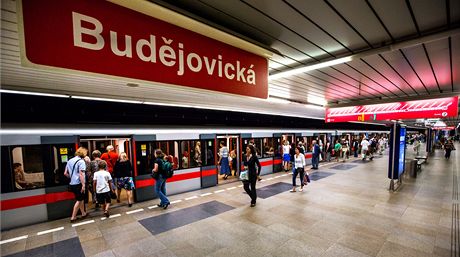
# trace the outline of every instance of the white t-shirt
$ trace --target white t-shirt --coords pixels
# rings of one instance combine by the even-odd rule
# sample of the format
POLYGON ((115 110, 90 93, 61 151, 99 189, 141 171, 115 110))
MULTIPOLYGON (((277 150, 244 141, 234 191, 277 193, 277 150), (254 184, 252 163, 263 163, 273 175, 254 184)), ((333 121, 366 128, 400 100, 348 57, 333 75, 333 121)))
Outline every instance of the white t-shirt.
POLYGON ((369 142, 365 139, 364 138, 361 142, 362 150, 368 150, 369 142))
POLYGON ((283 145, 283 154, 289 154, 291 147, 290 145, 283 145))
POLYGON ((112 180, 111 176, 109 172, 104 170, 101 170, 94 173, 94 175, 93 180, 96 181, 96 193, 105 193, 110 191, 109 182, 111 180, 112 180))
POLYGON ((229 153, 229 151, 227 147, 226 146, 223 146, 221 149, 220 147, 219 154, 222 158, 227 158, 229 153))
POLYGON ((300 153, 297 157, 297 155, 294 155, 295 163, 295 169, 299 168, 303 168, 306 164, 305 157, 304 155, 300 153))

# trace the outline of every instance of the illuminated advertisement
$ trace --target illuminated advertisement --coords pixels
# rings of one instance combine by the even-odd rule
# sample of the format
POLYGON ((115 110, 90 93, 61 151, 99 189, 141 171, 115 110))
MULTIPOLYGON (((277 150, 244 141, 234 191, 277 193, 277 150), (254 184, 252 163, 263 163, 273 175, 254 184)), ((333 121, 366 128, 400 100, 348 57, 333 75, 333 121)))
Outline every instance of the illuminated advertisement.
POLYGON ((388 120, 408 119, 427 118, 435 118, 456 117, 458 114, 458 96, 454 97, 442 98, 435 99, 411 101, 369 105, 332 108, 326 108, 325 121, 328 122, 338 122, 361 121, 388 120))

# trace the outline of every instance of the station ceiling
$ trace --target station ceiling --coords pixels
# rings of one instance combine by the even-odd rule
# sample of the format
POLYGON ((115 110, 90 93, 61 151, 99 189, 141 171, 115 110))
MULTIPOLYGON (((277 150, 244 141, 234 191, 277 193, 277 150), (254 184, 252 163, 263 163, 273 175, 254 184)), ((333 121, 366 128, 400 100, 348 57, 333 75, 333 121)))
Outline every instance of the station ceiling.
MULTIPOLYGON (((329 106, 340 106, 460 95, 460 1, 452 0, 251 0, 192 0, 150 0, 165 7, 266 48, 274 53, 269 62, 269 97, 283 99, 296 103, 305 104, 325 100, 329 106), (323 63, 325 67, 285 76, 283 72, 309 67, 323 63), (333 65, 327 62, 340 59, 346 61, 333 65)), ((100 77, 29 69, 21 66, 15 1, 2 0, 2 76, 2 87, 11 89, 28 90, 69 94, 96 91, 95 95, 115 98, 136 100, 141 99, 163 103, 177 104, 208 108, 220 106, 220 108, 294 116, 324 118, 317 109, 298 109, 276 103, 263 103, 257 100, 210 93, 204 100, 202 92, 188 89, 167 88, 150 84, 132 88, 125 86, 130 80, 114 80, 100 77), (152 88, 163 89, 151 94, 152 88)), ((452 125, 457 125, 458 118, 447 120, 452 125)))

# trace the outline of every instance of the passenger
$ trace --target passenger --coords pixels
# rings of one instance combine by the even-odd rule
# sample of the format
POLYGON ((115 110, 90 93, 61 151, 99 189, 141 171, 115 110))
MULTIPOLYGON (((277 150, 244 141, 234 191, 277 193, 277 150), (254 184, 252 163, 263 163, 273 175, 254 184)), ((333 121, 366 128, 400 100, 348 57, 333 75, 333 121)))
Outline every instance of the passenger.
MULTIPOLYGON (((90 167, 91 159, 89 156, 85 156, 84 158, 86 169, 85 174, 85 178, 86 184, 85 182, 86 187, 85 190, 84 203, 87 204, 88 204, 89 200, 88 197, 89 199, 88 189, 89 191, 89 178, 91 175, 90 167)), ((86 209, 86 205, 84 205, 85 207, 85 211, 86 209)))
POLYGON ((76 201, 73 208, 72 215, 70 221, 74 223, 77 219, 77 215, 79 209, 80 210, 82 219, 87 217, 87 213, 84 206, 85 182, 85 175, 86 167, 85 163, 84 158, 87 154, 87 149, 80 146, 75 153, 75 157, 71 158, 67 163, 64 174, 66 176, 70 179, 69 187, 71 192, 73 192, 75 197, 76 201))
POLYGON ((232 158, 231 165, 231 169, 236 177, 238 176, 238 171, 237 169, 238 165, 237 156, 235 150, 232 150, 230 153, 230 158, 232 158))
POLYGON ((414 150, 417 156, 420 154, 420 150, 421 144, 420 140, 416 138, 414 144, 414 150))
MULTIPOLYGON (((114 151, 114 147, 112 145, 108 145, 106 148, 107 152, 103 154, 102 153, 101 159, 107 162, 107 170, 111 175, 113 172, 113 168, 119 157, 117 153, 114 151)), ((113 176, 112 177, 112 188, 116 188, 115 182, 116 184, 116 182, 113 176)))
POLYGON ((320 139, 317 141, 320 148, 320 154, 319 161, 321 161, 325 158, 323 158, 324 146, 322 139, 320 139))
POLYGON ((212 152, 211 148, 208 148, 206 152, 206 157, 207 161, 206 164, 209 165, 213 165, 211 164, 215 163, 214 157, 213 154, 213 150, 212 152))
POLYGON ((294 172, 294 158, 296 145, 293 142, 290 146, 290 153, 289 151, 290 157, 290 168, 291 172, 294 172))
POLYGON ((25 178, 25 174, 22 168, 22 164, 18 163, 14 163, 13 166, 14 173, 15 177, 16 188, 21 190, 24 189, 25 189, 31 185, 31 184, 26 181, 25 178))
MULTIPOLYGON (((314 139, 312 143, 313 144, 312 151, 312 169, 318 169, 320 156, 320 147, 314 139)), ((301 178, 303 181, 303 174, 301 178)))
POLYGON ((357 138, 354 138, 353 141, 352 146, 353 144, 353 149, 354 157, 356 158, 358 157, 359 143, 357 138))
POLYGON ((256 184, 257 178, 260 174, 261 169, 261 165, 257 157, 255 147, 249 144, 246 148, 246 153, 244 157, 243 156, 244 162, 244 166, 246 166, 248 171, 248 179, 247 181, 243 181, 244 189, 250 197, 251 199, 251 205, 249 206, 254 207, 256 204, 257 197, 256 188, 256 184), (258 170, 259 172, 256 171, 258 170))
POLYGON ((376 151, 377 147, 377 141, 375 137, 375 136, 370 140, 369 141, 368 152, 369 160, 373 160, 375 151, 376 151))
POLYGON ((383 137, 380 137, 380 139, 378 141, 379 155, 383 155, 384 149, 384 141, 383 137))
POLYGON ((160 199, 160 204, 158 204, 158 207, 162 207, 163 209, 167 209, 170 204, 170 202, 167 197, 166 192, 166 175, 162 169, 163 161, 165 160, 163 160, 165 156, 161 149, 157 149, 154 154, 156 159, 154 162, 153 172, 155 180, 156 180, 155 187, 155 191, 157 195, 160 199))
POLYGON ((339 141, 339 140, 337 140, 335 141, 334 150, 336 158, 336 160, 338 163, 341 155, 341 153, 342 146, 339 141))
POLYGON ((223 175, 224 175, 223 178, 225 180, 229 177, 227 176, 231 176, 230 166, 228 157, 229 155, 229 151, 227 147, 225 145, 224 141, 221 141, 220 143, 219 158, 218 164, 220 165, 220 174, 223 175))
POLYGON ((343 137, 341 144, 342 148, 341 147, 342 154, 342 156, 343 162, 345 162, 347 158, 348 160, 348 142, 345 137, 344 139, 343 137))
POLYGON ((98 171, 99 169, 99 163, 103 161, 100 159, 101 155, 101 152, 98 150, 96 150, 92 152, 92 155, 93 159, 90 163, 90 176, 89 174, 87 185, 88 183, 88 189, 92 196, 92 201, 94 205, 95 203, 95 208, 99 208, 99 205, 97 201, 95 189, 93 187, 93 183, 94 173, 98 171))
POLYGON ((187 151, 184 151, 182 159, 182 168, 187 169, 189 167, 189 163, 188 156, 189 155, 187 151))
POLYGON ((452 140, 448 140, 445 144, 444 146, 445 152, 445 158, 448 159, 450 158, 451 152, 452 150, 456 150, 453 144, 453 141, 452 140))
POLYGON ((133 202, 132 197, 132 190, 135 188, 132 176, 132 167, 131 163, 128 158, 126 153, 122 152, 119 156, 119 158, 115 165, 113 174, 116 179, 117 183, 117 203, 120 203, 121 189, 125 189, 127 194, 128 206, 131 207, 133 202))
POLYGON ((115 193, 111 182, 112 178, 111 174, 107 171, 106 172, 107 167, 107 163, 104 161, 99 161, 98 164, 98 171, 94 173, 93 186, 96 190, 96 196, 98 203, 103 205, 103 211, 104 215, 108 218, 110 216, 109 211, 109 207, 111 203, 111 192, 115 193))
POLYGON ((328 140, 327 139, 326 148, 326 161, 329 162, 331 161, 331 159, 333 147, 332 143, 328 140))
POLYGON ((291 146, 290 146, 288 141, 286 139, 283 144, 283 149, 282 147, 283 153, 283 163, 284 171, 287 172, 289 171, 289 162, 291 161, 291 157, 290 152, 291 146))
POLYGON ((305 154, 306 150, 304 145, 302 141, 300 141, 298 145, 300 148, 301 154, 305 154))
POLYGON ((201 151, 201 142, 199 141, 197 141, 195 147, 195 152, 194 159, 197 164, 197 166, 202 166, 201 151))
POLYGON ((362 155, 362 159, 363 161, 366 160, 367 155, 369 148, 369 143, 366 138, 367 137, 363 137, 362 141, 361 142, 362 155))
MULTIPOLYGON (((298 146, 295 150, 294 172, 293 173, 292 179, 293 187, 290 191, 291 192, 296 192, 296 178, 298 174, 299 176, 300 182, 302 187, 298 190, 301 192, 303 191, 304 183, 305 166, 306 166, 305 156, 304 155, 300 153, 300 149, 298 146)), ((319 145, 315 143, 317 142, 314 140, 313 142, 314 148, 318 148, 317 158, 318 160, 319 150, 319 145)))

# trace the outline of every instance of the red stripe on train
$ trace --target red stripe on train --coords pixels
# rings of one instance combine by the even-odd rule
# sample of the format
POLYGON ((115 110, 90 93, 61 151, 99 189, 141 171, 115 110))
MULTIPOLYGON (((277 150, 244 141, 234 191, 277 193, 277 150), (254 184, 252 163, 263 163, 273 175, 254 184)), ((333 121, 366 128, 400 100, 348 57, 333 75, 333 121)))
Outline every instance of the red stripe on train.
POLYGON ((202 170, 202 175, 203 177, 210 176, 215 176, 217 173, 217 169, 212 169, 208 170, 202 170))
POLYGON ((0 203, 0 210, 3 211, 7 210, 21 208, 36 205, 51 203, 67 200, 74 200, 74 195, 70 192, 58 192, 56 193, 51 193, 39 195, 23 197, 14 199, 2 200, 0 203))

